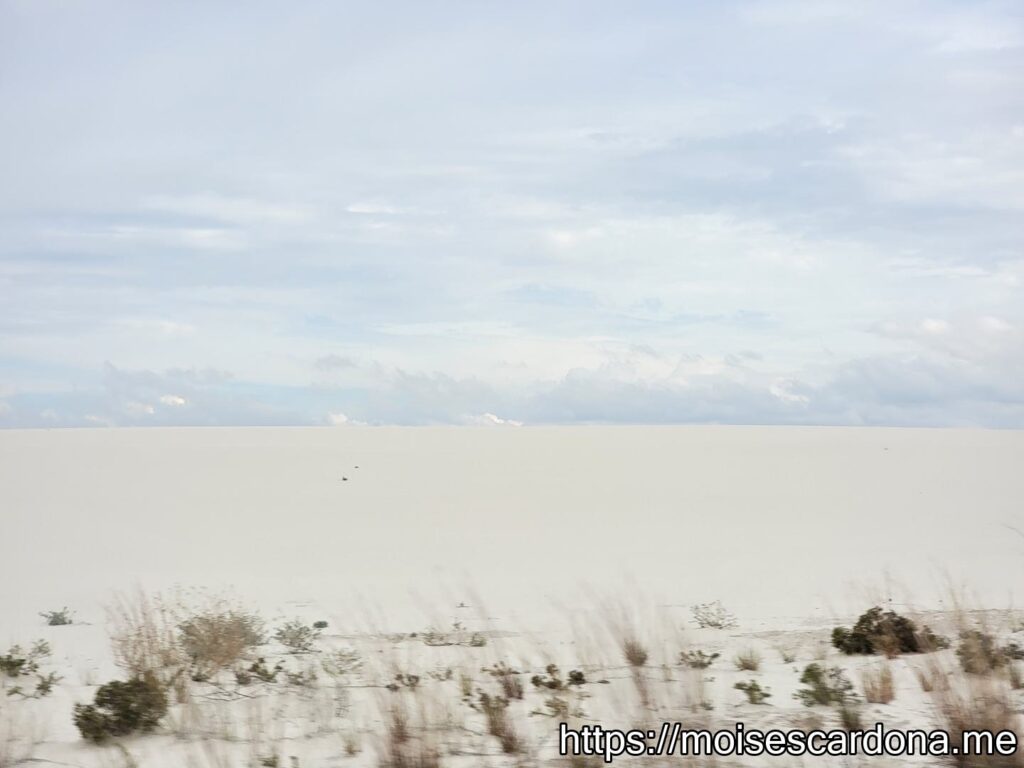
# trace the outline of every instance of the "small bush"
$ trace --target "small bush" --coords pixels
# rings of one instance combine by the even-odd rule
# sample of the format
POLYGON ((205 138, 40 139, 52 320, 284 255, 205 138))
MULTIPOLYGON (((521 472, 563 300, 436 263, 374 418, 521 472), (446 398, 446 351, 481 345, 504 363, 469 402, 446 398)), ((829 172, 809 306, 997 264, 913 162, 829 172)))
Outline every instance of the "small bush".
POLYGON ((97 690, 93 705, 76 704, 74 708, 74 722, 84 739, 98 743, 113 737, 153 730, 167 712, 168 704, 164 689, 152 674, 142 678, 134 678, 127 681, 113 681, 102 686, 97 690))
POLYGON ((720 601, 716 601, 692 606, 691 610, 694 620, 700 628, 729 629, 737 626, 736 618, 732 613, 725 609, 720 601))
POLYGON ((812 663, 805 668, 800 678, 800 683, 804 685, 803 689, 797 691, 794 696, 806 706, 840 706, 849 702, 855 701, 856 697, 853 691, 853 685, 845 676, 841 668, 837 667, 832 667, 827 670, 817 663, 812 663))
POLYGON ((40 662, 51 655, 50 645, 44 640, 38 640, 26 651, 19 645, 12 645, 6 654, 0 656, 0 673, 12 678, 35 675, 38 671, 40 662))
POLYGON ((306 625, 298 620, 293 620, 278 628, 274 635, 274 639, 288 648, 290 653, 308 653, 312 651, 316 642, 320 635, 320 630, 306 625))
POLYGON ((680 653, 680 665, 686 666, 692 669, 705 669, 711 666, 714 661, 720 657, 719 653, 706 654, 702 650, 692 651, 693 652, 684 651, 680 653))
POLYGON ((622 648, 623 656, 629 666, 636 668, 642 667, 647 663, 648 657, 648 652, 641 642, 635 638, 627 637, 622 642, 622 648))
POLYGON ((993 636, 979 630, 968 630, 960 633, 960 641, 956 650, 956 654, 964 671, 970 674, 985 675, 1005 665, 1009 659, 1006 649, 999 649, 993 636))
POLYGON ((743 671, 758 671, 761 663, 761 657, 756 650, 748 649, 738 654, 734 659, 734 663, 737 669, 743 671))
POLYGON ((766 688, 762 689, 757 681, 752 680, 747 682, 739 682, 734 685, 735 689, 743 691, 746 695, 748 702, 756 705, 765 704, 767 700, 771 696, 770 689, 766 688))
POLYGON ((502 693, 505 698, 510 700, 517 699, 522 699, 524 695, 524 688, 518 672, 502 662, 496 664, 486 672, 497 679, 502 689, 502 693))
POLYGON ((357 651, 349 649, 336 649, 325 654, 321 661, 321 665, 326 673, 332 677, 339 678, 347 677, 354 674, 363 667, 363 659, 357 651))
POLYGON ((325 630, 328 626, 328 622, 324 620, 318 620, 313 623, 313 628, 319 630, 325 630))
POLYGON ((64 626, 73 624, 73 613, 66 607, 56 611, 47 611, 39 614, 46 622, 47 626, 64 626))
POLYGON ((180 641, 194 668, 193 677, 207 679, 220 669, 230 667, 241 659, 253 648, 266 642, 262 621, 257 615, 235 610, 211 611, 190 617, 179 625, 180 641))
POLYGON ((861 680, 865 700, 869 703, 889 704, 895 696, 892 671, 887 664, 876 668, 864 670, 861 675, 861 680))

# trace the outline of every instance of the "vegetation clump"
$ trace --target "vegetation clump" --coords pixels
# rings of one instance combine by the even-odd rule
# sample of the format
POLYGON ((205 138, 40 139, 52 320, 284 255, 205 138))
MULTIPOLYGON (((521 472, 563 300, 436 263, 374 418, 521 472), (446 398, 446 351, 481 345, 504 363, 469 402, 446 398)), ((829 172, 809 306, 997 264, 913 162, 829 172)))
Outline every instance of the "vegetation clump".
POLYGON ((274 639, 289 649, 289 652, 294 654, 311 652, 320 636, 320 630, 305 624, 298 620, 292 620, 275 630, 274 639))
POLYGON ((124 681, 112 681, 102 686, 97 690, 93 704, 76 704, 74 708, 74 723, 84 738, 95 743, 101 743, 113 737, 129 735, 138 732, 150 731, 158 725, 168 708, 167 697, 163 687, 153 674, 124 681))
POLYGON ((221 669, 229 667, 239 661, 252 649, 266 642, 262 621, 257 615, 238 610, 211 610, 188 618, 179 625, 179 637, 182 647, 193 667, 192 679, 205 680, 221 669))
POLYGON ((1012 661, 1024 658, 1024 653, 1017 644, 1012 642, 1003 647, 998 646, 995 639, 992 635, 976 629, 961 632, 956 654, 964 671, 969 674, 984 675, 1007 665, 1012 661))
POLYGON ((47 626, 64 626, 73 624, 73 614, 66 606, 59 610, 42 612, 39 614, 46 622, 47 626))
POLYGON ((686 666, 692 669, 705 669, 711 666, 714 661, 720 657, 719 653, 706 654, 703 650, 690 651, 684 651, 680 653, 680 665, 686 666))
POLYGON ((695 621, 699 628, 728 629, 734 628, 738 625, 735 616, 725 608, 719 600, 707 603, 692 605, 691 612, 695 621))
POLYGON ((745 682, 739 682, 734 685, 734 688, 745 693, 749 703, 757 705, 766 704, 771 695, 769 688, 762 688, 757 681, 752 680, 745 682))
POLYGON ((26 651, 19 645, 12 645, 6 654, 0 655, 0 672, 11 679, 23 676, 30 676, 38 672, 40 662, 51 655, 50 645, 44 640, 38 640, 26 651))
POLYGON ((805 686, 793 695, 807 707, 818 705, 827 706, 839 706, 856 700, 856 696, 852 682, 848 680, 840 667, 833 667, 826 669, 815 662, 806 666, 799 681, 805 686))
POLYGON ((584 673, 580 670, 571 670, 567 681, 562 678, 558 667, 554 664, 550 664, 545 668, 546 675, 532 675, 531 682, 537 689, 562 690, 572 686, 580 686, 585 685, 587 681, 584 673))
POLYGON ((948 641, 935 633, 926 626, 919 631, 913 621, 891 610, 885 611, 876 605, 861 615, 851 629, 840 626, 833 629, 831 638, 833 646, 847 655, 864 655, 883 654, 890 657, 908 653, 918 653, 948 647, 948 641))

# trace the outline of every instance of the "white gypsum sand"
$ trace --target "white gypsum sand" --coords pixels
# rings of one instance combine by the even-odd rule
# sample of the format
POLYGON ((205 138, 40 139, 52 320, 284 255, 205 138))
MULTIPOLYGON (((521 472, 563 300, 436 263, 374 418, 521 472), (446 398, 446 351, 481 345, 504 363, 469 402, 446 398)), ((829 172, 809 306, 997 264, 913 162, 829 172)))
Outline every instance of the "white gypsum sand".
POLYGON ((425 720, 443 766, 513 765, 526 754, 539 761, 550 759, 559 706, 615 728, 665 720, 788 727, 837 722, 833 708, 807 708, 794 698, 801 670, 823 653, 857 685, 889 663, 896 695, 890 703, 865 704, 865 719, 897 727, 936 727, 937 697, 923 690, 918 675, 958 666, 953 651, 896 658, 845 657, 828 647, 829 629, 877 603, 891 604, 955 637, 951 597, 965 585, 967 607, 995 609, 985 622, 1001 639, 1013 633, 1015 589, 1024 565, 1024 541, 1013 532, 1024 496, 1024 435, 1013 431, 719 427, 505 428, 413 428, 0 431, 0 504, 4 544, 0 570, 0 650, 46 638, 53 650, 40 669, 63 677, 47 698, 0 700, 0 766, 7 739, 10 754, 91 766, 127 764, 122 748, 141 766, 250 765, 278 754, 282 765, 380 765, 395 704, 407 709, 412 729, 425 720), (239 688, 231 670, 190 686, 190 704, 176 705, 156 733, 127 739, 120 748, 86 745, 70 720, 73 703, 90 701, 98 685, 126 674, 113 663, 105 606, 140 587, 169 597, 176 584, 228 595, 261 613, 272 630, 292 618, 329 621, 314 654, 292 655, 273 641, 253 651, 296 674, 316 667, 318 680, 310 686, 277 683, 239 688), (526 693, 501 715, 518 734, 518 755, 506 755, 477 699, 479 690, 500 692, 501 677, 480 671, 501 662, 516 670, 526 693), (735 629, 698 629, 689 606, 718 599, 737 616, 735 629), (583 671, 588 683, 559 692, 530 684, 550 664, 583 671), (331 650, 352 648, 364 661, 359 669, 336 678, 322 668, 331 650), (640 671, 628 668, 620 644, 634 635, 649 654, 640 671), (48 628, 37 614, 67 605, 76 613, 73 626, 48 628), (682 650, 721 654, 705 672, 679 665, 682 650), (772 692, 765 705, 750 704, 734 684, 754 680, 772 692), (739 671, 733 661, 740 655, 760 657, 759 669, 739 671), (482 648, 469 643, 476 632, 487 641, 482 648), (428 626, 442 633, 424 643, 428 626))

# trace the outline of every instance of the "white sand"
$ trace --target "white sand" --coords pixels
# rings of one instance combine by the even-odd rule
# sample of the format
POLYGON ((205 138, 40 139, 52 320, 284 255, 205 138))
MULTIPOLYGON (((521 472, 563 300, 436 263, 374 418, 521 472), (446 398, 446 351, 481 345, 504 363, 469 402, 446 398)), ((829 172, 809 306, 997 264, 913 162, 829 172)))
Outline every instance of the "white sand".
POLYGON ((434 428, 104 430, 0 432, 0 497, 6 553, 0 565, 0 599, 28 611, 138 579, 203 584, 221 580, 294 594, 297 586, 322 594, 397 595, 443 583, 453 590, 473 586, 494 605, 528 608, 545 592, 563 592, 578 584, 614 585, 627 578, 670 603, 721 598, 746 614, 804 613, 835 606, 860 589, 891 583, 894 597, 930 605, 943 595, 946 578, 965 581, 987 604, 1007 606, 1024 567, 1024 541, 1004 526, 1024 524, 1024 433, 1008 431, 715 427, 595 428, 434 428))
MULTIPOLYGON (((717 718, 789 723, 803 711, 792 699, 798 667, 807 663, 833 623, 890 596, 898 606, 943 607, 950 582, 970 586, 973 606, 1012 608, 1024 563, 1024 541, 1005 526, 1024 523, 1024 432, 807 428, 638 428, 470 428, 218 429, 0 432, 0 653, 11 642, 48 637, 64 683, 46 702, 27 702, 47 723, 37 754, 85 765, 117 765, 108 752, 88 751, 70 724, 71 703, 88 700, 96 684, 116 676, 106 645, 102 608, 114 588, 231 585, 275 622, 292 615, 329 618, 336 645, 373 627, 406 633, 458 618, 477 628, 517 633, 511 641, 493 641, 469 667, 508 658, 536 672, 550 658, 569 666, 598 659, 602 674, 630 686, 614 648, 598 638, 584 654, 581 638, 605 626, 596 609, 608 597, 635 598, 637 616, 648 635, 662 633, 659 661, 674 659, 681 644, 724 652, 713 682, 717 718), (731 684, 750 675, 733 671, 729 658, 750 644, 762 650, 774 707, 749 707, 731 684), (701 633, 688 624, 690 604, 719 598, 741 618, 734 633, 701 633), (43 628, 36 612, 71 605, 87 626, 43 628), (802 648, 798 665, 783 665, 774 649, 780 642, 802 648)), ((902 696, 879 716, 894 723, 930 723, 928 703, 913 683, 913 661, 897 661, 902 696)), ((131 751, 143 765, 165 765, 158 756, 182 740, 161 734, 132 741, 131 751)), ((434 650, 409 642, 389 649, 421 672, 447 663, 434 650)), ((288 755, 335 755, 338 743, 292 738, 288 755)), ((365 734, 380 732, 379 718, 358 721, 365 734)), ((595 698, 587 713, 616 716, 595 698)), ((548 720, 525 718, 543 739, 548 720)), ((473 758, 452 765, 484 765, 473 758)))

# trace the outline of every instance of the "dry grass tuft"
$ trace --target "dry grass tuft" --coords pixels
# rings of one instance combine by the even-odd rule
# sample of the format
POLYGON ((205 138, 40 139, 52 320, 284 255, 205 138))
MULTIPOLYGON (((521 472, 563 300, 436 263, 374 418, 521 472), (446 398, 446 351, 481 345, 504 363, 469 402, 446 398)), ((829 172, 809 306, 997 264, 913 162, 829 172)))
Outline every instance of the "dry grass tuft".
MULTIPOLYGON (((990 732, 1015 731, 1019 743, 1022 737, 1020 717, 1017 713, 1009 695, 999 680, 970 674, 960 676, 956 683, 934 693, 934 698, 941 725, 951 736, 951 744, 958 748, 962 747, 962 733, 969 730, 990 732)), ((1016 754, 1007 756, 993 755, 959 755, 949 757, 949 764, 958 768, 1024 768, 1024 752, 1017 750, 1016 754)))
POLYGON ((163 685, 175 688, 180 702, 187 698, 187 672, 188 659, 179 642, 177 624, 173 611, 160 596, 152 598, 139 588, 133 594, 117 594, 114 603, 106 609, 114 662, 132 677, 155 676, 163 685))
POLYGON ((621 642, 621 647, 624 658, 628 665, 635 668, 639 668, 645 666, 648 660, 649 656, 648 652, 641 642, 634 637, 624 637, 621 642))
POLYGON ((895 694, 892 670, 888 664, 865 668, 861 674, 861 679, 865 700, 870 703, 888 704, 894 700, 895 694))
POLYGON ((403 702, 394 702, 384 711, 384 723, 383 736, 377 754, 377 768, 441 768, 442 762, 439 749, 425 732, 425 728, 413 728, 407 708, 403 702))
POLYGON ((762 659, 759 653, 753 649, 746 649, 738 654, 734 659, 734 663, 737 669, 743 671, 758 671, 760 667, 762 659))

